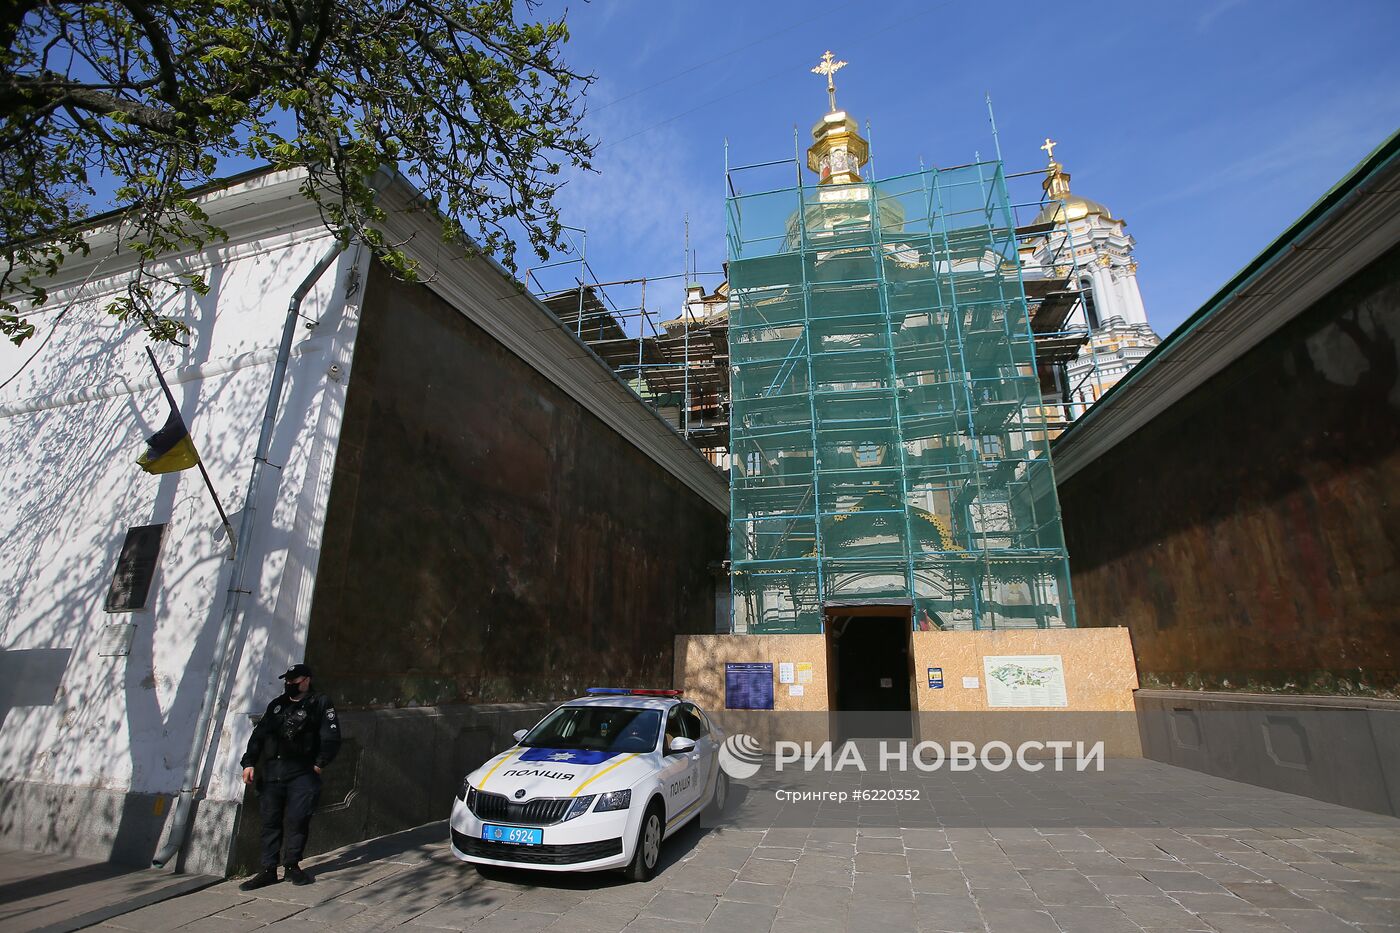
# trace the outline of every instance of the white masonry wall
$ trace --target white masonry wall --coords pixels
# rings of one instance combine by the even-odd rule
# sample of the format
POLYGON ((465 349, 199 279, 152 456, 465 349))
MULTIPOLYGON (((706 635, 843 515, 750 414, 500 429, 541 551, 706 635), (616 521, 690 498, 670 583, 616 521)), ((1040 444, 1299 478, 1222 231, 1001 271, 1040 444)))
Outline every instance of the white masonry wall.
MULTIPOLYGON (((120 838, 158 836, 169 809, 145 798, 144 809, 116 806, 126 793, 172 795, 178 791, 214 651, 231 565, 217 514, 197 470, 151 477, 133 463, 169 411, 145 356, 146 335, 103 311, 123 286, 128 265, 106 245, 66 266, 29 342, 0 351, 0 448, 6 465, 0 487, 0 530, 7 570, 0 578, 0 649, 68 648, 73 651, 52 705, 13 706, 0 724, 0 778, 9 817, 0 836, 8 844, 102 855, 120 838), (144 610, 120 615, 104 612, 104 599, 128 527, 168 522, 152 590, 144 610), (116 622, 135 624, 130 655, 99 656, 105 629, 116 622)), ((270 460, 252 541, 240 644, 228 715, 223 718, 199 833, 202 847, 191 865, 219 871, 228 857, 234 802, 243 799, 236 765, 255 713, 278 691, 277 674, 301 658, 348 380, 368 255, 351 248, 326 272, 306 300, 296 334, 270 460)), ((333 242, 285 175, 264 175, 209 198, 206 208, 230 233, 229 243, 172 264, 170 271, 201 268, 212 288, 205 298, 185 291, 166 306, 191 327, 188 349, 164 344, 153 348, 236 529, 290 293, 333 242)))

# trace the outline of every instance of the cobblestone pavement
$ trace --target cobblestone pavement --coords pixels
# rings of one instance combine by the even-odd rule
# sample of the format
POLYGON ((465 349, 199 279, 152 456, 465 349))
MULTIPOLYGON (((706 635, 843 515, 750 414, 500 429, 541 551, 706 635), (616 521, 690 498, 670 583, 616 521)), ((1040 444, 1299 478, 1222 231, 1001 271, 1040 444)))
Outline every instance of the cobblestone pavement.
MULTIPOLYGON (((1053 793, 1041 798, 1052 817, 1035 826, 986 824, 902 829, 860 807, 849 811, 850 825, 784 826, 780 809, 759 807, 761 792, 750 788, 748 805, 771 824, 755 828, 752 816, 735 826, 687 828, 665 844, 662 869, 650 884, 625 883, 619 876, 493 871, 483 874, 451 857, 441 823, 337 851, 307 864, 318 880, 307 888, 278 884, 249 896, 233 881, 110 920, 100 929, 160 933, 164 931, 437 931, 698 931, 812 933, 843 931, 1084 931, 1088 933, 1175 931, 1334 933, 1400 933, 1400 821, 1140 760, 1109 762, 1109 777, 1072 776, 1085 812, 1065 808, 1053 793)), ((980 788, 993 782, 965 784, 964 805, 977 812, 980 788)), ((937 792, 953 780, 945 774, 910 778, 937 792)), ((1002 794, 1023 784, 1025 776, 1003 775, 1002 794)))

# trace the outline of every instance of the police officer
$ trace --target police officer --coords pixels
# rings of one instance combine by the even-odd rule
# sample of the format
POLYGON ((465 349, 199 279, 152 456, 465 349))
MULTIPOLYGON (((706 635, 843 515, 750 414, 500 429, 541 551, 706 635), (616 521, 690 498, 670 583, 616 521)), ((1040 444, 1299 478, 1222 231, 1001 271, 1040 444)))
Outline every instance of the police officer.
POLYGON ((244 784, 254 784, 256 770, 260 790, 261 836, 261 871, 241 885, 242 890, 253 890, 279 881, 277 870, 279 863, 285 867, 284 878, 297 885, 311 884, 312 878, 298 866, 306 842, 311 815, 317 804, 322 785, 321 773, 336 756, 341 741, 338 718, 329 697, 311 691, 312 670, 301 662, 279 676, 285 683, 285 693, 271 702, 255 728, 241 761, 244 784), (285 848, 283 852, 284 822, 286 827, 285 848))

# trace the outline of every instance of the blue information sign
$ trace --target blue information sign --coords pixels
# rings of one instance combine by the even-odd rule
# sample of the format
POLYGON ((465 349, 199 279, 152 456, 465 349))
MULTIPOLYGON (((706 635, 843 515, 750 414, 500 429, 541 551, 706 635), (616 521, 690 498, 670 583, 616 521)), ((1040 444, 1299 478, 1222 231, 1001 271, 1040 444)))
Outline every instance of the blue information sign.
POLYGON ((726 709, 753 709, 774 710, 773 664, 768 662, 725 663, 726 709))
POLYGON ((944 688, 943 673, 941 668, 931 667, 928 670, 928 687, 931 689, 939 689, 944 688))

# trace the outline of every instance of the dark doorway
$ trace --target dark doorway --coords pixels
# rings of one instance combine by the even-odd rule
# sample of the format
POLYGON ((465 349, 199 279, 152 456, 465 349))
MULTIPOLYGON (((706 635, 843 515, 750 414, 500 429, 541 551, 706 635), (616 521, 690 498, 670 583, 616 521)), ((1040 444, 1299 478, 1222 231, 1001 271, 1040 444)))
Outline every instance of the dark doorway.
POLYGON ((907 738, 913 736, 911 710, 911 608, 904 606, 829 608, 827 618, 827 631, 834 737, 840 741, 853 738, 907 738))

